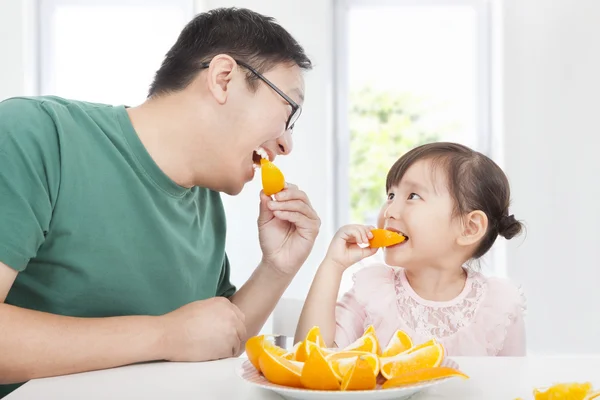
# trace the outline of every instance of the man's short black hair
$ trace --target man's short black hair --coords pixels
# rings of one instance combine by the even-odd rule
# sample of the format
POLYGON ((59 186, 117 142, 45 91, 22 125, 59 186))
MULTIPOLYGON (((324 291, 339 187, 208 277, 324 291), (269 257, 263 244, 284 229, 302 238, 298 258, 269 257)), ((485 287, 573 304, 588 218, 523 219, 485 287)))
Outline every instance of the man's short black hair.
MULTIPOLYGON (((149 96, 164 94, 181 90, 187 87, 202 68, 202 64, 209 61, 218 54, 229 54, 232 58, 245 62, 262 74, 281 63, 297 64, 303 70, 311 70, 312 64, 304 50, 292 36, 272 18, 244 8, 218 8, 199 14, 185 26, 176 42, 168 52, 150 87, 149 96)), ((247 78, 250 86, 255 87, 257 77, 248 71, 247 78)))

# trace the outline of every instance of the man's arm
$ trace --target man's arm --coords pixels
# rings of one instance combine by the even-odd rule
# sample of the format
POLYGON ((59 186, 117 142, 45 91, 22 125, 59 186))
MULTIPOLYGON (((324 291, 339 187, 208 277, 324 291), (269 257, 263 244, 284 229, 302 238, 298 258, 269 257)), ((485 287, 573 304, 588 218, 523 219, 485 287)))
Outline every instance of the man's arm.
POLYGON ((245 316, 247 335, 244 341, 252 336, 258 334, 265 322, 273 311, 279 300, 291 282, 294 276, 275 271, 262 262, 255 270, 247 282, 230 298, 231 302, 239 308, 245 316))
POLYGON ((16 276, 16 272, 0 262, 0 361, 0 384, 20 383, 32 379, 115 367, 140 362, 159 360, 182 361, 204 361, 229 357, 240 352, 242 338, 246 337, 244 317, 240 310, 227 299, 217 298, 193 302, 162 316, 127 316, 100 318, 79 318, 62 316, 20 308, 3 303, 16 276), (210 323, 211 329, 205 329, 210 323))
POLYGON ((247 282, 230 299, 245 315, 247 336, 244 340, 258 333, 304 262, 312 249, 320 227, 320 220, 316 212, 313 208, 306 194, 295 185, 289 183, 285 189, 275 195, 276 202, 261 192, 260 199, 260 211, 258 219, 259 238, 263 255, 263 259, 247 282))
POLYGON ((19 383, 35 378, 67 374, 114 367, 138 362, 161 359, 161 328, 158 318, 141 316, 105 318, 77 318, 60 316, 16 307, 3 303, 18 273, 4 264, 0 262, 0 355, 0 384, 19 383))

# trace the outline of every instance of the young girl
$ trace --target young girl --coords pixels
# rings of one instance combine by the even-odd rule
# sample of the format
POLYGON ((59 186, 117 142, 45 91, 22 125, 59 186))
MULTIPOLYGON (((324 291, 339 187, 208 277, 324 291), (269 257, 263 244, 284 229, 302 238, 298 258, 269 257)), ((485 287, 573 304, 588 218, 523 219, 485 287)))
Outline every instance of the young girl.
POLYGON ((386 184, 387 200, 380 213, 379 227, 398 232, 407 237, 404 242, 384 249, 385 263, 364 268, 355 274, 353 287, 337 301, 342 274, 348 267, 376 253, 377 249, 364 247, 372 236, 370 227, 359 225, 342 226, 333 239, 326 256, 317 272, 305 303, 298 325, 295 342, 303 339, 311 327, 317 325, 328 346, 343 348, 360 337, 369 325, 373 325, 382 347, 386 346, 397 329, 404 330, 417 345, 435 337, 445 348, 447 354, 453 356, 521 356, 525 354, 524 299, 518 287, 503 279, 487 277, 467 266, 467 262, 479 259, 492 247, 498 235, 510 239, 521 231, 522 225, 509 213, 510 191, 506 175, 491 159, 462 145, 451 143, 432 143, 415 148, 400 158, 389 171, 386 184))

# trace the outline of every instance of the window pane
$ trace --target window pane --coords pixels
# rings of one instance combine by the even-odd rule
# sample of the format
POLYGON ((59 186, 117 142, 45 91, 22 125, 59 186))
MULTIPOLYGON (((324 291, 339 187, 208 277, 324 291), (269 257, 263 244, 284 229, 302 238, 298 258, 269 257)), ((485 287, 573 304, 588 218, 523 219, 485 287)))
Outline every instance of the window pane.
POLYGON ((477 148, 478 106, 478 31, 476 10, 467 6, 396 6, 392 7, 353 7, 349 13, 348 63, 350 151, 349 162, 350 217, 352 222, 375 225, 378 212, 385 199, 385 180, 388 169, 407 150, 422 143, 443 140, 459 142, 477 148))

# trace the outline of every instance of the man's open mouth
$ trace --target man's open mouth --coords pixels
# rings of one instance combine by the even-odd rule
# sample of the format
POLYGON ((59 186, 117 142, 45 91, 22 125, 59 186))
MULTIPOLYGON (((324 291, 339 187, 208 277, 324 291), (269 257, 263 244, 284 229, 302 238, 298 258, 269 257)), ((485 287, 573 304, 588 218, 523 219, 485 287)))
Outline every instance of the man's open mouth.
POLYGON ((254 168, 259 168, 261 165, 261 159, 265 159, 270 160, 270 158, 267 152, 264 148, 260 147, 257 148, 257 149, 253 151, 252 159, 254 164, 254 168))

